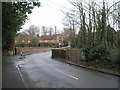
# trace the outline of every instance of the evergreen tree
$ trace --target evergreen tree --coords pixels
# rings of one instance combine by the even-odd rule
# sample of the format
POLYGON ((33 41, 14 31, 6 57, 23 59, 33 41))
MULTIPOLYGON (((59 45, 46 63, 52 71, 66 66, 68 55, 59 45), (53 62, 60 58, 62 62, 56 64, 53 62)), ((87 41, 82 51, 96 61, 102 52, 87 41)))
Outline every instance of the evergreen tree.
POLYGON ((17 30, 18 31, 20 30, 22 25, 24 24, 26 19, 27 19, 27 15, 31 13, 32 13, 32 9, 36 6, 38 6, 39 8, 40 4, 39 2, 2 2, 2 46, 3 50, 7 50, 11 48, 12 50, 14 43, 14 39, 17 34, 17 30))

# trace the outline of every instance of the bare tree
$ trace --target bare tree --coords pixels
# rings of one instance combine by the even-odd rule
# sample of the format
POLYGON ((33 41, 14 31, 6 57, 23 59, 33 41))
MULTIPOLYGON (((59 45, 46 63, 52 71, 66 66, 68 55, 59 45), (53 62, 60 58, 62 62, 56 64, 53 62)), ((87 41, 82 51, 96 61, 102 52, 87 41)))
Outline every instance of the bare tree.
POLYGON ((76 15, 78 15, 76 11, 72 10, 69 12, 67 12, 61 11, 66 15, 64 21, 63 19, 63 23, 65 27, 66 28, 70 28, 72 31, 73 36, 75 36, 77 28, 79 28, 79 19, 77 18, 80 18, 76 15))
POLYGON ((42 27, 42 35, 47 35, 48 33, 48 31, 47 27, 43 26, 42 27))
POLYGON ((38 34, 39 34, 40 31, 38 26, 33 25, 32 24, 29 28, 24 31, 25 32, 29 35, 33 36, 34 37, 38 34))
POLYGON ((118 29, 120 29, 120 3, 119 1, 118 8, 118 29))
POLYGON ((52 25, 49 29, 49 32, 48 30, 50 37, 53 33, 53 30, 52 25))
POLYGON ((54 31, 55 29, 54 34, 55 36, 57 33, 57 26, 54 26, 54 31))

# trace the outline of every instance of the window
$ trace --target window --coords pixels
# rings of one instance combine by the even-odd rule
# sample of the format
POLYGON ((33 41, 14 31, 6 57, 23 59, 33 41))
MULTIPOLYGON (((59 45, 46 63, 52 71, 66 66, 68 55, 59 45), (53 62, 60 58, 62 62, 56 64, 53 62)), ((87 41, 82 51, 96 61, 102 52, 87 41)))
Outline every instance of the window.
POLYGON ((40 39, 39 42, 42 42, 40 39))
POLYGON ((30 43, 30 40, 28 40, 28 43, 30 43))
POLYGON ((48 42, 46 39, 45 42, 48 42))

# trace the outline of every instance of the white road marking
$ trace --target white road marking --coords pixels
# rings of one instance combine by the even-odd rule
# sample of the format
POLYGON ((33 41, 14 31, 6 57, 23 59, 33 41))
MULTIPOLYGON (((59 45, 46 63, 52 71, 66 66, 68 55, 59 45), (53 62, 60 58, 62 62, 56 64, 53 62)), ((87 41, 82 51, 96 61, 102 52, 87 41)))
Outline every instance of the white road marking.
POLYGON ((26 82, 21 73, 20 69, 21 67, 19 65, 15 67, 19 70, 18 71, 20 76, 22 80, 25 85, 26 88, 28 88, 28 86, 26 82))
POLYGON ((56 70, 57 71, 66 75, 74 79, 78 80, 78 78, 74 76, 67 74, 66 73, 62 71, 56 70))

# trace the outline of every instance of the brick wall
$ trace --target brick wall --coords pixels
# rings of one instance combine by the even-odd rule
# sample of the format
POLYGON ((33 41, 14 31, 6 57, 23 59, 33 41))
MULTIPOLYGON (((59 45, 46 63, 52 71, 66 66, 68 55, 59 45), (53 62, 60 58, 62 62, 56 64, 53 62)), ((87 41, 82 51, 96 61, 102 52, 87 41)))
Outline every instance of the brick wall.
POLYGON ((81 53, 80 49, 70 48, 72 49, 52 49, 52 58, 60 58, 72 61, 77 62, 79 62, 81 59, 81 53))
POLYGON ((52 49, 50 48, 46 47, 48 48, 40 47, 33 47, 29 48, 25 47, 27 48, 16 48, 16 54, 20 54, 22 51, 23 54, 27 54, 38 53, 43 51, 47 51, 48 49, 48 51, 52 49))

